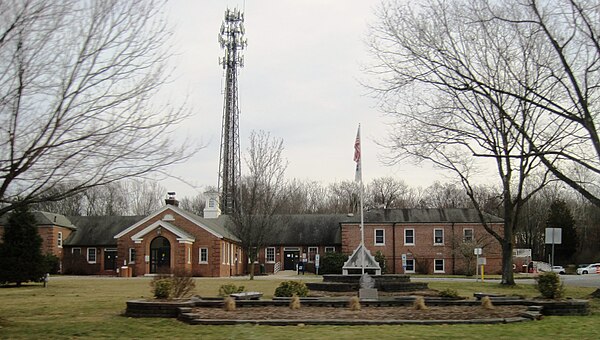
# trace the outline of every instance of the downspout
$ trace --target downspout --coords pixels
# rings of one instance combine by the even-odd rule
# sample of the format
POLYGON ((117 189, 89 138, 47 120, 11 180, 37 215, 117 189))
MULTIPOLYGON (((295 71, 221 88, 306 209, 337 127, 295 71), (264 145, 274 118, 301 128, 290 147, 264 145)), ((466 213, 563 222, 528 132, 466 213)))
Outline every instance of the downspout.
POLYGON ((451 245, 452 249, 451 248, 452 258, 452 275, 455 275, 455 265, 456 257, 455 250, 456 246, 455 229, 455 222, 452 222, 451 224, 452 236, 452 241, 451 245))
POLYGON ((396 223, 395 221, 392 225, 392 231, 393 237, 392 239, 393 243, 392 254, 393 274, 396 274, 396 230, 396 223))

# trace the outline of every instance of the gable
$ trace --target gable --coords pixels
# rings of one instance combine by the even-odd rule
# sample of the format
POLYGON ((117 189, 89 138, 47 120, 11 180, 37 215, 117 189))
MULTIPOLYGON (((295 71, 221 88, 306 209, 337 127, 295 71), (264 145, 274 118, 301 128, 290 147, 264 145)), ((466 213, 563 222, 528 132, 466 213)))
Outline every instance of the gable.
POLYGON ((178 227, 173 225, 166 221, 162 220, 161 221, 157 221, 130 237, 136 243, 140 243, 143 241, 143 237, 156 229, 163 228, 169 231, 175 235, 177 240, 181 243, 192 243, 196 240, 194 237, 178 227))

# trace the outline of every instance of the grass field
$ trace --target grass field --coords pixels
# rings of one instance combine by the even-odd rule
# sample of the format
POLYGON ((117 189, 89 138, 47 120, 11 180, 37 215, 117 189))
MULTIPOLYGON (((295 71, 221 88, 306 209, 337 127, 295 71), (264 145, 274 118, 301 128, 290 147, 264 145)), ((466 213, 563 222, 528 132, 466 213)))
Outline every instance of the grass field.
MULTIPOLYGON (((122 317, 126 300, 151 297, 149 278, 56 277, 51 279, 49 286, 44 289, 41 284, 26 285, 20 288, 11 287, 0 288, 0 339, 104 338, 167 339, 310 339, 462 339, 600 339, 600 302, 592 301, 592 315, 583 317, 547 317, 540 321, 501 325, 373 326, 290 326, 284 327, 262 326, 191 326, 172 319, 143 319, 122 317)), ((220 285, 230 283, 245 286, 247 291, 262 291, 265 297, 271 297, 280 281, 270 278, 258 277, 254 280, 201 278, 196 279, 196 294, 203 296, 216 296, 220 285)), ((431 282, 430 287, 434 289, 454 288, 462 295, 472 297, 473 292, 481 291, 533 297, 538 294, 531 285, 518 285, 513 288, 505 288, 493 283, 431 282)), ((568 287, 566 296, 574 298, 586 298, 595 289, 568 287)))

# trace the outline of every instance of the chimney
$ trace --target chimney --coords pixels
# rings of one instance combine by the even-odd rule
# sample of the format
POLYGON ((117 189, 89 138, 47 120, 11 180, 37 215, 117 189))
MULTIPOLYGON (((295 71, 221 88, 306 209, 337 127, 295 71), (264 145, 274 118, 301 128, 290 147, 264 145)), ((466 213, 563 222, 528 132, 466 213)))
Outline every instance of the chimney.
POLYGON ((179 201, 175 199, 176 192, 169 192, 167 193, 167 197, 165 200, 166 205, 172 205, 178 207, 179 205, 179 201))

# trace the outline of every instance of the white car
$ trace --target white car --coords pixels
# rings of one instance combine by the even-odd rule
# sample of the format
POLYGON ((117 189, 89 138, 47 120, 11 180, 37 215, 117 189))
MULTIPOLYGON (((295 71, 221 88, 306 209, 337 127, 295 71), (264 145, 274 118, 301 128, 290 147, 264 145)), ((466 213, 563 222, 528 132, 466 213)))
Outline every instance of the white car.
POLYGON ((557 274, 563 275, 565 274, 565 270, 563 266, 562 266, 554 265, 556 266, 552 266, 552 272, 559 273, 557 274))
POLYGON ((577 268, 577 273, 578 275, 589 274, 600 274, 600 263, 594 263, 584 267, 577 268))

